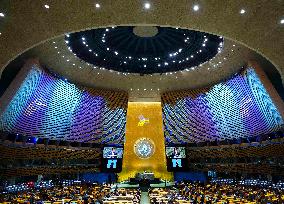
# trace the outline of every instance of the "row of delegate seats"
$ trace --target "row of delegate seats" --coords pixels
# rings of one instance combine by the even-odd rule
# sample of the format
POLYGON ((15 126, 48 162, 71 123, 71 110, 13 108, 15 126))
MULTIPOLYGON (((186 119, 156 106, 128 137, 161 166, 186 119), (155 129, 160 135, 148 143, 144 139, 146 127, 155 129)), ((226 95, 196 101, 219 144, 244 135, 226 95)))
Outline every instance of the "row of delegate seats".
POLYGON ((221 185, 213 183, 206 184, 195 182, 197 183, 185 182, 187 183, 182 182, 177 185, 179 193, 186 197, 193 203, 215 203, 220 204, 243 203, 249 203, 253 204, 260 203, 283 203, 284 195, 282 190, 260 187, 262 186, 254 186, 232 185, 223 184, 221 185))
POLYGON ((140 202, 141 197, 141 193, 140 189, 136 189, 116 188, 115 190, 104 197, 103 202, 105 204, 120 204, 118 203, 125 204, 139 204, 140 202))
POLYGON ((0 194, 0 203, 3 204, 13 203, 17 203, 21 204, 22 203, 29 204, 36 203, 55 204, 70 203, 79 204, 88 203, 93 204, 98 203, 102 203, 103 198, 110 193, 111 189, 111 185, 104 184, 80 185, 62 186, 54 186, 48 189, 32 190, 16 193, 0 194))

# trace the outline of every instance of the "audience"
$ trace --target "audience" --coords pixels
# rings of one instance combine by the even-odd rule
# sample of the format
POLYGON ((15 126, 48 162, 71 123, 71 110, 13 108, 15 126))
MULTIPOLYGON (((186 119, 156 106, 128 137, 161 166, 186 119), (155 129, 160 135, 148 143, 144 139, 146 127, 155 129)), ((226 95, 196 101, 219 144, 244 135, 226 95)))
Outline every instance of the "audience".
MULTIPOLYGON (((239 184, 225 184, 227 183, 220 184, 212 182, 207 184, 196 182, 178 182, 175 186, 164 188, 151 188, 148 192, 151 204, 158 204, 175 204, 216 203, 224 204, 237 203, 269 203, 273 204, 284 203, 284 192, 280 188, 276 188, 259 186, 247 186, 239 184)), ((26 190, 16 192, 2 193, 0 196, 0 203, 23 203, 32 204, 55 203, 102 204, 120 203, 131 204, 136 204, 140 203, 141 197, 141 191, 137 188, 119 188, 115 185, 105 184, 89 184, 79 183, 77 184, 72 184, 69 186, 59 185, 55 185, 49 188, 43 188, 39 189, 33 188, 26 190)))
POLYGON ((150 189, 149 192, 150 202, 154 204, 159 203, 166 203, 171 204, 182 203, 186 204, 186 203, 190 204, 188 197, 181 195, 177 188, 156 188, 154 189, 150 189))
POLYGON ((111 191, 111 186, 106 184, 104 185, 95 184, 93 185, 73 185, 66 187, 62 186, 56 186, 46 189, 39 189, 37 190, 33 189, 28 191, 24 191, 15 193, 9 193, 0 195, 0 203, 10 202, 13 203, 36 203, 40 204, 44 202, 45 203, 56 203, 54 202, 63 203, 74 203, 75 200, 77 204, 78 203, 87 204, 87 203, 96 204, 102 203, 103 198, 108 195, 111 191))
POLYGON ((74 185, 67 186, 60 185, 49 188, 41 189, 30 189, 27 191, 23 191, 12 193, 0 194, 0 203, 27 203, 31 204, 35 203, 39 204, 46 203, 69 203, 88 204, 117 203, 123 203, 136 204, 140 203, 141 191, 138 189, 112 188, 113 186, 109 184, 80 184, 74 185))
POLYGON ((119 188, 118 190, 116 187, 114 191, 109 193, 108 195, 104 197, 103 202, 104 204, 113 203, 116 201, 119 201, 123 203, 128 203, 139 204, 140 202, 141 195, 141 191, 138 189, 133 189, 119 188))
POLYGON ((209 184, 193 183, 181 183, 177 184, 178 192, 182 195, 188 198, 193 203, 223 203, 227 204, 232 203, 283 203, 284 197, 283 191, 278 189, 267 188, 254 186, 245 186, 237 184, 236 185, 222 184, 217 184, 213 183, 209 184))

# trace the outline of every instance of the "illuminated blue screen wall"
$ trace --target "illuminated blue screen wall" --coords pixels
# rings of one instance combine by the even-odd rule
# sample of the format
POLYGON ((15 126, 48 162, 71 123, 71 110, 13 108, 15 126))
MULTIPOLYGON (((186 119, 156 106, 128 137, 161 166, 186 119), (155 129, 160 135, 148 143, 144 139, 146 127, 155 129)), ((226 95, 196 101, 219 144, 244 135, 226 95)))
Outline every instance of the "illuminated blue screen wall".
POLYGON ((268 133, 279 130, 283 122, 282 118, 253 68, 249 68, 243 73, 235 76, 231 79, 213 86, 210 89, 174 92, 169 92, 162 95, 163 107, 163 116, 166 144, 178 144, 192 142, 210 141, 250 137, 268 133))
POLYGON ((60 139, 72 141, 87 142, 92 142, 110 144, 123 144, 124 139, 126 119, 127 95, 125 92, 103 90, 85 89, 85 90, 63 80, 54 77, 35 66, 33 66, 13 98, 3 112, 0 118, 0 129, 4 131, 30 136, 43 137, 54 139, 60 139))

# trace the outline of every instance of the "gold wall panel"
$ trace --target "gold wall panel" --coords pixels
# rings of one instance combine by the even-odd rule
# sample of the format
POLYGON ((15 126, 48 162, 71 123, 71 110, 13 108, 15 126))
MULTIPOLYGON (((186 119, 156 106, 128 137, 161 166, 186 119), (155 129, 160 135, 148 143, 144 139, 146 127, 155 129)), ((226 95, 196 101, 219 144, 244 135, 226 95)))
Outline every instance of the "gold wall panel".
POLYGON ((136 173, 146 171, 154 173, 155 177, 168 180, 173 180, 173 174, 167 171, 166 162, 165 147, 165 143, 163 130, 162 113, 162 108, 160 102, 129 102, 128 104, 127 115, 126 130, 123 160, 122 171, 119 175, 119 180, 122 181, 127 180, 135 177, 136 173), (155 147, 155 151, 153 155, 149 158, 145 159, 140 158, 135 154, 134 150, 134 146, 135 142, 142 138, 147 138, 151 139, 154 143, 155 147), (142 119, 144 116, 144 120, 142 119))

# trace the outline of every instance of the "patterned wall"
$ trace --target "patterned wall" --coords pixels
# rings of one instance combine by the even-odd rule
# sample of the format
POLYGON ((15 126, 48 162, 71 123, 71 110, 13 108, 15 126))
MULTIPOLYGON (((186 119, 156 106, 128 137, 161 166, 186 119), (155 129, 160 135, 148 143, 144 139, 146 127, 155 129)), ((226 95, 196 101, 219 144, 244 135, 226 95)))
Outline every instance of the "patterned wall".
POLYGON ((44 137, 55 139, 59 139, 71 141, 90 142, 110 144, 123 144, 125 132, 126 118, 126 113, 128 98, 127 93, 123 92, 91 89, 84 89, 76 86, 68 82, 54 77, 40 69, 34 64, 28 74, 13 98, 8 105, 0 117, 0 129, 5 131, 29 136, 44 137))
POLYGON ((283 125, 283 121, 278 111, 253 68, 249 68, 243 73, 235 76, 225 82, 215 85, 210 88, 206 89, 170 92, 162 94, 163 110, 163 117, 165 137, 167 144, 179 144, 191 142, 211 141, 253 136, 264 134, 279 130, 281 125, 283 125))
POLYGON ((130 178, 134 178, 137 173, 140 173, 145 171, 154 173, 155 177, 168 180, 173 180, 173 174, 167 171, 166 163, 165 145, 163 129, 162 110, 161 102, 129 102, 127 112, 127 119, 126 134, 124 148, 123 162, 122 167, 122 171, 119 175, 119 181, 124 181, 130 178), (137 142, 143 138, 147 138, 153 142, 154 149, 153 153, 150 157, 146 158, 141 157, 136 154, 134 150, 134 146, 137 142), (143 125, 138 125, 141 120, 141 115, 149 121, 143 125))

